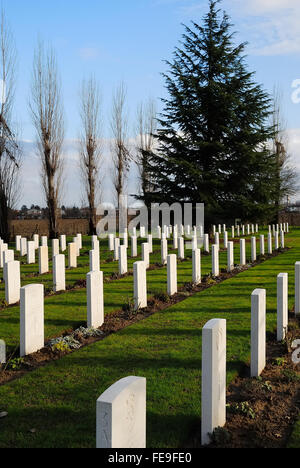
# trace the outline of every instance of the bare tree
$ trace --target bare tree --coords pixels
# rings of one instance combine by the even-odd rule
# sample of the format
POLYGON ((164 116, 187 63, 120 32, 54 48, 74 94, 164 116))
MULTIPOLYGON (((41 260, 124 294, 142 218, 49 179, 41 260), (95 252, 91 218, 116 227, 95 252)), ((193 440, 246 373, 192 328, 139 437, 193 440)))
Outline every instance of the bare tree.
POLYGON ((45 50, 43 44, 39 42, 34 57, 30 106, 33 122, 37 135, 37 140, 38 152, 41 159, 41 173, 43 186, 48 210, 49 230, 49 234, 52 239, 58 236, 58 206, 60 197, 63 166, 62 146, 64 138, 64 121, 62 104, 61 99, 61 87, 58 75, 56 56, 52 48, 45 50))
POLYGON ((273 106, 272 121, 274 130, 273 143, 273 151, 276 157, 276 176, 277 184, 276 191, 277 197, 275 201, 276 213, 276 217, 275 221, 279 222, 279 215, 284 198, 287 197, 287 199, 295 193, 297 189, 297 174, 295 169, 291 163, 291 157, 288 151, 288 136, 286 130, 286 124, 282 112, 282 94, 279 89, 274 88, 273 97, 273 106))
POLYGON ((147 103, 139 105, 137 111, 137 134, 136 161, 138 167, 140 180, 140 190, 143 200, 151 190, 151 180, 148 168, 149 155, 153 152, 155 143, 155 133, 157 128, 156 115, 156 107, 154 99, 149 99, 147 103))
POLYGON ((11 213, 15 206, 20 194, 19 173, 21 162, 21 152, 17 142, 17 136, 12 129, 12 114, 15 90, 16 68, 16 50, 13 36, 6 19, 3 9, 1 13, 0 36, 0 71, 1 75, 0 98, 1 103, 0 106, 0 235, 5 241, 9 241, 10 235, 10 225, 11 213))
POLYGON ((89 212, 89 234, 92 235, 96 234, 96 228, 97 224, 96 213, 97 205, 100 195, 100 184, 99 175, 101 159, 100 134, 100 97, 99 88, 94 78, 91 78, 87 81, 83 81, 81 86, 80 95, 80 115, 83 129, 80 138, 80 162, 81 174, 85 189, 85 195, 88 202, 89 212))
POLYGON ((113 183, 115 188, 117 199, 117 203, 119 208, 121 198, 124 194, 126 180, 130 164, 130 153, 128 145, 128 122, 126 106, 126 89, 123 83, 121 83, 116 90, 113 95, 111 123, 111 127, 113 138, 113 142, 112 155, 114 172, 113 177, 113 183))

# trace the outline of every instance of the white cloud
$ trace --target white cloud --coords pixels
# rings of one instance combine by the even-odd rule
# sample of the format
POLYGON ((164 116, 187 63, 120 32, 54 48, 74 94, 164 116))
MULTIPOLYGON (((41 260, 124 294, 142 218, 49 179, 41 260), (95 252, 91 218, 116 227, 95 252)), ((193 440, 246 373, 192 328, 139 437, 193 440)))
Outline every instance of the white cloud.
MULTIPOLYGON (((28 206, 35 205, 45 206, 45 202, 43 190, 41 186, 40 171, 40 161, 34 141, 27 141, 23 140, 20 144, 23 149, 23 162, 21 170, 22 190, 22 195, 19 204, 28 206)), ((64 178, 62 200, 62 204, 69 206, 81 206, 83 199, 83 187, 80 176, 78 155, 79 151, 78 139, 70 139, 65 141, 63 149, 64 169, 64 178)), ((101 168, 102 190, 102 201, 108 203, 114 202, 114 190, 112 184, 112 171, 111 142, 110 138, 102 141, 103 160, 101 168)), ((129 195, 137 192, 138 178, 137 168, 132 163, 128 176, 127 187, 127 191, 129 195)), ((135 140, 131 139, 129 143, 132 147, 135 146, 135 140)), ((129 198, 131 203, 133 198, 129 198)))
POLYGON ((243 34, 245 35, 250 45, 249 50, 251 54, 264 56, 287 55, 295 54, 300 52, 300 31, 299 27, 300 9, 300 4, 299 0, 255 0, 241 3, 240 0, 226 0, 223 6, 232 10, 234 15, 241 21, 243 34))

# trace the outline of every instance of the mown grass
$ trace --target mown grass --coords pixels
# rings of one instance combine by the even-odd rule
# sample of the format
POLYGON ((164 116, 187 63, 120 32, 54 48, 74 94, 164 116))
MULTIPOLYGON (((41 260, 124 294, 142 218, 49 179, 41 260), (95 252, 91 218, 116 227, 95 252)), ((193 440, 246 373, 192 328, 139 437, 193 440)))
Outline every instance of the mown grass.
POLYGON ((300 418, 296 424, 295 424, 293 432, 288 444, 288 448, 300 448, 300 418))
MULTIPOLYGON (((51 296, 45 297, 45 340, 61 335, 65 330, 74 329, 86 322, 86 288, 78 289, 51 296)), ((107 314, 119 309, 133 297, 133 276, 127 277, 104 284, 104 291, 105 313, 107 314)), ((16 349, 19 343, 19 322, 19 306, 0 309, 0 337, 6 341, 7 347, 9 353, 16 349)), ((89 268, 89 261, 88 252, 90 248, 90 238, 86 237, 83 241, 83 247, 82 254, 78 261, 78 269, 66 270, 67 284, 72 285, 77 281, 85 278, 89 268)), ((147 276, 148 295, 149 297, 161 292, 166 292, 167 286, 167 269, 163 268, 148 271, 147 276)), ((22 286, 34 283, 43 283, 47 289, 52 289, 52 275, 45 275, 33 277, 28 276, 38 271, 38 265, 22 265, 22 286)), ((107 263, 103 260, 110 259, 112 253, 107 250, 107 241, 101 241, 101 268, 106 278, 118 272, 118 262, 111 261, 107 263)), ((178 286, 180 287, 192 280, 192 263, 190 257, 184 262, 178 262, 178 286)), ((151 256, 151 264, 160 263, 160 240, 154 240, 154 252, 151 256)), ((202 275, 211 273, 211 256, 202 255, 202 275)), ((137 259, 128 257, 128 269, 132 270, 134 262, 141 259, 141 241, 140 239, 137 259)), ((220 252, 220 268, 226 268, 227 262, 227 252, 220 252)), ((239 262, 239 246, 235 245, 236 262, 239 262)), ((0 290, 0 298, 4 293, 4 285, 2 284, 0 290)), ((247 247, 248 259, 250 256, 250 246, 248 243, 247 247)), ((191 257, 191 251, 186 249, 186 255, 191 257)), ((169 242, 169 251, 171 251, 172 242, 169 242)))
MULTIPOLYGON (((211 318, 227 318, 227 382, 231 381, 249 360, 250 346, 250 294, 255 287, 267 288, 267 332, 275 331, 276 324, 276 275, 281 272, 289 272, 289 306, 293 304, 294 263, 300 258, 300 230, 296 229, 289 237, 288 244, 294 247, 287 252, 224 282, 188 298, 184 301, 173 306, 125 329, 100 342, 91 345, 46 366, 0 388, 1 410, 9 411, 8 417, 0 421, 0 447, 95 447, 95 402, 99 395, 115 381, 130 374, 147 377, 147 447, 183 447, 190 435, 194 424, 200 424, 201 404, 201 328, 211 318)), ((165 286, 165 271, 158 270, 150 273, 158 276, 149 280, 153 287, 165 286)), ((126 290, 127 279, 116 282, 116 287, 126 290)), ((63 299, 61 314, 65 321, 65 307, 63 299)))

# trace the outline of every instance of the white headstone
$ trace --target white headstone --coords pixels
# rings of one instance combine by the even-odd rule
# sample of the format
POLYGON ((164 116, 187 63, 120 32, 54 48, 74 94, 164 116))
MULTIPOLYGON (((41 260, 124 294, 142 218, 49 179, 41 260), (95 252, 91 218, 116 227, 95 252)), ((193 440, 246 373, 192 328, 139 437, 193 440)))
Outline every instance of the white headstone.
POLYGON ((35 245, 35 249, 36 251, 39 247, 39 236, 38 234, 34 234, 33 239, 35 245))
POLYGON ((78 233, 76 237, 77 237, 78 241, 78 245, 79 249, 82 249, 82 234, 80 233, 78 233))
POLYGON ((212 246, 212 275, 217 277, 218 275, 219 277, 219 246, 215 244, 213 245, 212 246))
POLYGON ((77 237, 73 237, 73 243, 77 244, 76 245, 76 254, 78 258, 80 255, 80 241, 78 237, 76 236, 77 237))
POLYGON ((228 241, 227 254, 227 271, 230 272, 234 269, 234 244, 231 240, 229 243, 228 241))
POLYGON ((251 377, 258 377, 265 368, 266 360, 266 289, 256 289, 252 292, 251 299, 251 377))
MULTIPOLYGON (((23 257, 27 255, 27 239, 25 238, 21 238, 21 246, 20 255, 23 257)), ((1 246, 0 248, 1 250, 1 246)))
POLYGON ((209 433, 211 435, 216 428, 225 426, 226 420, 226 320, 222 319, 213 319, 206 323, 202 332, 202 404, 201 439, 202 445, 206 445, 210 443, 209 433))
MULTIPOLYGON (((167 263, 168 249, 168 244, 167 239, 163 238, 161 241, 161 264, 164 265, 167 263)), ((179 241, 180 243, 180 240, 179 241)))
POLYGON ((119 274, 122 275, 126 274, 128 271, 127 253, 127 249, 125 245, 123 245, 119 247, 119 274))
POLYGON ((97 401, 96 432, 96 448, 114 448, 118 449, 127 448, 133 449, 146 448, 146 378, 131 376, 122 379, 114 384, 101 395, 97 401))
POLYGON ((100 261, 99 250, 96 249, 94 250, 89 251, 89 258, 90 270, 91 272, 100 271, 100 261))
POLYGON ((48 246, 43 246, 39 247, 39 274, 41 275, 49 272, 49 265, 48 250, 48 246))
POLYGON ((48 241, 47 236, 42 236, 41 239, 41 246, 48 246, 48 241))
POLYGON ((288 273, 280 273, 277 277, 277 341, 283 341, 286 336, 288 325, 288 273))
POLYGON ((5 299, 8 305, 15 304, 20 301, 20 289, 21 285, 20 274, 20 261, 10 261, 5 264, 4 267, 5 294, 5 299))
POLYGON ((260 255, 264 255, 265 253, 265 240, 264 235, 260 235, 260 255))
POLYGON ((5 364, 6 362, 6 343, 2 340, 0 340, 0 364, 5 364))
POLYGON ((270 233, 268 233, 268 254, 272 254, 272 234, 270 233))
POLYGON ((228 243, 228 233, 226 230, 224 233, 224 249, 227 249, 228 243))
POLYGON ((174 228, 173 237, 173 248, 174 250, 178 249, 178 234, 177 227, 174 228))
POLYGON ((279 249, 279 235, 278 231, 275 231, 274 242, 274 249, 277 250, 279 249))
POLYGON ((209 234, 204 234, 204 252, 208 253, 210 252, 209 247, 209 234))
MULTIPOLYGON (((184 239, 183 237, 179 237, 178 240, 178 258, 182 260, 185 258, 185 246, 184 239)), ((165 251, 163 256, 163 251, 162 253, 162 261, 164 257, 165 259, 165 251)), ((166 244, 165 250, 167 251, 167 246, 166 244)))
POLYGON ((147 243, 143 243, 141 247, 142 247, 142 261, 144 261, 146 265, 146 268, 149 268, 150 264, 150 251, 149 244, 147 243))
POLYGON ((101 326, 104 322, 104 305, 103 282, 103 271, 92 271, 87 274, 87 327, 97 328, 101 326))
POLYGON ((194 249, 192 253, 192 280, 194 284, 198 284, 201 283, 201 253, 200 249, 194 249))
POLYGON ((33 241, 28 241, 27 244, 27 264, 34 264, 35 262, 35 242, 33 241))
POLYGON ((61 254, 57 255, 53 258, 53 278, 54 292, 64 291, 66 289, 65 276, 65 255, 61 254))
POLYGON ((5 266, 5 263, 9 262, 14 261, 14 251, 12 250, 6 250, 4 251, 3 252, 3 266, 5 266))
POLYGON ((245 239, 240 239, 240 265, 242 266, 246 265, 246 246, 245 239))
POLYGON ((152 234, 149 234, 147 237, 147 241, 149 248, 149 252, 150 254, 153 253, 153 241, 152 234))
POLYGON ((217 245, 218 247, 219 250, 219 244, 220 244, 219 237, 219 232, 216 232, 215 237, 215 245, 217 245))
POLYGON ((128 248, 128 236, 127 232, 124 232, 122 236, 123 238, 123 244, 126 248, 127 250, 128 248))
POLYGON ((167 256, 167 289, 168 295, 172 296, 173 295, 177 293, 177 256, 174 254, 172 254, 167 256))
POLYGON ((21 250, 21 236, 19 235, 17 235, 15 239, 16 239, 15 244, 16 242, 16 250, 19 251, 21 250))
POLYGON ((114 251, 114 234, 109 234, 108 237, 108 247, 110 251, 114 251))
POLYGON ((44 286, 39 284, 33 284, 22 287, 20 291, 20 356, 22 357, 37 351, 44 347, 44 286))
POLYGON ((137 245, 137 236, 132 236, 131 239, 131 257, 135 258, 136 256, 137 258, 137 250, 138 252, 137 245))
POLYGON ((59 239, 52 239, 52 258, 56 256, 57 255, 59 255, 59 239))
POLYGON ((60 244, 61 252, 65 252, 66 250, 66 235, 61 235, 60 238, 60 244))
POLYGON ((280 247, 283 248, 285 247, 285 240, 284 231, 280 231, 280 247))
POLYGON ((257 257, 256 254, 256 237, 251 237, 251 261, 254 262, 255 262, 257 257))
POLYGON ((77 246, 75 242, 73 242, 68 244, 68 267, 71 268, 77 268, 77 246))
POLYGON ((147 307, 147 291, 146 268, 146 264, 142 261, 138 261, 133 264, 134 282, 134 305, 136 310, 147 307))
POLYGON ((117 261, 119 260, 119 253, 120 239, 118 238, 114 238, 114 260, 117 261))

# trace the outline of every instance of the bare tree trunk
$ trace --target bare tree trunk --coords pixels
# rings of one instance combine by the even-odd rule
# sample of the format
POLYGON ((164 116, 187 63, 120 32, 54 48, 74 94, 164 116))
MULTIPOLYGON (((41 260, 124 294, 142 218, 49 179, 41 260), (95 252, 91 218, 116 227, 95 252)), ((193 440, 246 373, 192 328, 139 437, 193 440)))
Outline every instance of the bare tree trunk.
POLYGON ((142 104, 137 108, 137 133, 138 135, 137 140, 138 142, 136 150, 136 163, 139 169, 140 181, 140 192, 147 206, 147 193, 151 192, 151 181, 148 169, 148 159, 154 148, 154 135, 156 131, 156 110, 155 103, 151 98, 146 105, 142 104))
POLYGON ((128 146, 128 121, 126 113, 126 90, 124 85, 122 82, 115 92, 113 96, 111 127, 113 138, 113 145, 112 152, 114 171, 113 183, 115 188, 117 200, 117 206, 120 207, 121 199, 125 191, 125 185, 127 174, 129 170, 130 156, 130 152, 128 146))
POLYGON ((37 145, 42 165, 42 179, 48 211, 49 231, 50 238, 55 238, 59 235, 58 222, 58 205, 60 200, 61 188, 61 181, 63 169, 62 148, 64 136, 64 123, 62 106, 60 85, 57 68, 56 58, 52 49, 45 51, 43 45, 39 43, 35 53, 33 68, 32 89, 30 107, 33 121, 37 134, 37 145))
POLYGON ((99 200, 100 192, 100 184, 99 175, 101 158, 100 137, 100 97, 98 85, 92 77, 87 82, 83 81, 80 96, 80 113, 83 130, 80 139, 81 150, 80 155, 80 163, 82 179, 84 184, 86 197, 88 202, 89 214, 89 234, 92 235, 96 234, 97 221, 96 216, 97 204, 99 200))
POLYGON ((19 172, 21 161, 21 154, 17 142, 17 137, 11 129, 12 108, 13 106, 15 86, 15 75, 16 51, 13 37, 5 17, 3 9, 1 13, 0 36, 0 77, 2 81, 0 87, 0 234, 1 238, 8 242, 10 238, 10 221, 12 209, 14 208, 20 193, 19 176, 19 172))
POLYGON ((282 96, 278 89, 275 89, 273 99, 273 111, 272 115, 274 132, 273 141, 273 151, 276 157, 276 177, 277 183, 276 192, 277 196, 274 202, 276 211, 274 222, 278 224, 281 209, 282 207, 282 201, 284 197, 292 195, 296 192, 297 186, 296 182, 297 176, 295 169, 290 164, 290 156, 288 153, 288 138, 285 129, 285 123, 282 114, 281 104, 282 96))

